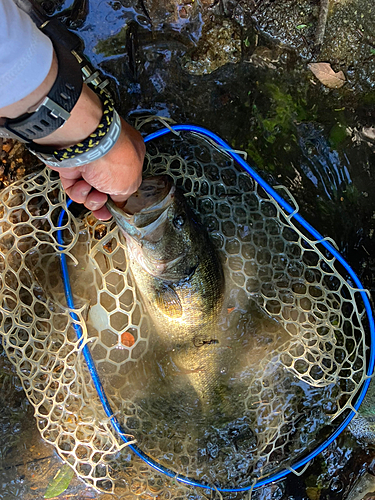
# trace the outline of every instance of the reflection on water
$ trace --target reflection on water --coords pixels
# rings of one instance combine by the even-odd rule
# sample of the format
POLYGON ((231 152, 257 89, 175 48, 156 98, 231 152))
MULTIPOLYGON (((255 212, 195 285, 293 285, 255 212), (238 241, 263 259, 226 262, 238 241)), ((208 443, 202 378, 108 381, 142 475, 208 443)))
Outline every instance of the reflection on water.
POLYGON ((338 201, 340 197, 347 189, 352 182, 347 166, 348 160, 344 155, 340 156, 338 152, 332 149, 327 139, 324 135, 324 131, 311 123, 306 124, 300 124, 297 128, 299 132, 299 142, 302 153, 306 160, 306 163, 302 163, 300 168, 306 176, 314 185, 319 191, 324 192, 328 199, 334 199, 338 201))

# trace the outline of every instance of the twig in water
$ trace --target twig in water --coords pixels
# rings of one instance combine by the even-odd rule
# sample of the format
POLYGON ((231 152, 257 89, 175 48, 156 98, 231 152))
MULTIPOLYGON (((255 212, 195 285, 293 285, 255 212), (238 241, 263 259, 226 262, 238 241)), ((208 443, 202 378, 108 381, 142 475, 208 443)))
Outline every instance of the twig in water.
POLYGON ((329 4, 329 0, 320 0, 320 7, 318 23, 315 35, 315 49, 319 52, 323 42, 326 27, 328 12, 329 4))

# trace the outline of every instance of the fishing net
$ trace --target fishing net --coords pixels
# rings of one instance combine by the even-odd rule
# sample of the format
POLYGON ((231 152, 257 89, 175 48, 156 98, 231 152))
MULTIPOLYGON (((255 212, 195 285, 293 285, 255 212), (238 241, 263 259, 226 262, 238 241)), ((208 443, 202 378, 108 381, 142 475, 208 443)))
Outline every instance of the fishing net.
MULTIPOLYGON (((366 377, 368 340, 366 328, 368 321, 360 292, 353 287, 340 263, 288 215, 270 195, 222 149, 195 134, 183 133, 181 137, 170 136, 149 142, 144 175, 170 174, 209 232, 224 266, 226 286, 223 308, 215 326, 215 345, 212 352, 221 371, 217 383, 218 405, 200 413, 189 385, 189 375, 176 368, 165 374, 170 358, 158 345, 158 338, 130 270, 125 241, 114 222, 99 222, 88 212, 83 217, 68 211, 62 222, 58 219, 67 202, 55 174, 47 169, 14 184, 2 192, 0 249, 1 283, 1 332, 6 353, 15 366, 29 401, 34 407, 37 424, 43 439, 54 446, 61 458, 72 466, 79 477, 99 490, 116 493, 119 498, 165 499, 206 498, 208 490, 194 489, 156 471, 131 451, 114 429, 101 404, 82 353, 86 346, 91 352, 113 412, 130 441, 134 440, 138 448, 174 473, 184 475, 212 486, 217 485, 228 489, 245 487, 292 464, 322 443, 349 413, 366 377), (67 259, 75 306, 74 312, 67 307, 59 255, 63 253, 67 259), (83 333, 81 342, 76 337, 77 324, 83 333), (63 243, 56 239, 60 229, 63 243)), ((237 498, 235 493, 228 493, 228 498, 237 498)))

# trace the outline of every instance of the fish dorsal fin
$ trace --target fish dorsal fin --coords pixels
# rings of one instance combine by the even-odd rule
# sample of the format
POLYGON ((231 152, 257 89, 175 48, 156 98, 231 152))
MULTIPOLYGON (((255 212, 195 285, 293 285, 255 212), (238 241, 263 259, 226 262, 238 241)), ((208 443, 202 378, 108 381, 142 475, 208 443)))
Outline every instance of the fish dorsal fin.
POLYGON ((155 298, 156 304, 158 308, 163 314, 172 319, 179 318, 182 316, 183 312, 181 302, 177 294, 172 285, 164 283, 160 283, 156 288, 155 293, 156 297, 155 298))

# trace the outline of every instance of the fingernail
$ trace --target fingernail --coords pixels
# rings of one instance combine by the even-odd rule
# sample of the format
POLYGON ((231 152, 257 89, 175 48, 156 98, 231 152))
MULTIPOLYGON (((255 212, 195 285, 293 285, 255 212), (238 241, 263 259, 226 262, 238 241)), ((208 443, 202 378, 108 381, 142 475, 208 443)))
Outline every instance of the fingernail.
POLYGON ((91 188, 84 188, 86 189, 82 189, 81 192, 82 196, 85 196, 86 197, 89 193, 91 190, 91 188))
POLYGON ((102 207, 103 205, 101 203, 95 202, 90 202, 90 209, 92 210, 96 210, 102 207))

